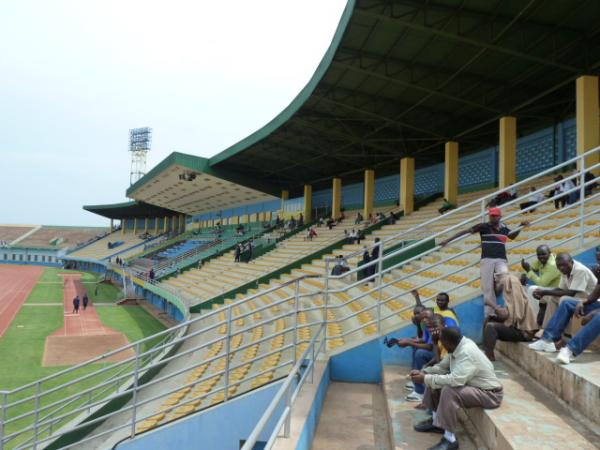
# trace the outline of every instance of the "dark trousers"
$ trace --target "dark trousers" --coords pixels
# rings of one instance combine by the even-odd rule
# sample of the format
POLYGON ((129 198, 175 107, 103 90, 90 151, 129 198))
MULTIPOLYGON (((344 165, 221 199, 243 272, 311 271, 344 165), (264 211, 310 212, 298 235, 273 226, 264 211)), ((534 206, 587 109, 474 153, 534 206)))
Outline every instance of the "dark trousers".
MULTIPOLYGON (((537 204, 537 202, 533 201, 527 201, 529 202, 524 202, 519 205, 521 210, 523 210, 537 204)), ((535 207, 534 209, 531 209, 530 212, 534 212, 535 211, 535 207)))
POLYGON ((559 197, 554 200, 555 209, 563 208, 566 205, 569 198, 569 195, 564 195, 560 197, 559 197))
POLYGON ((484 328, 483 345, 486 355, 490 356, 494 354, 494 351, 497 340, 512 342, 520 342, 529 340, 521 331, 514 327, 510 327, 498 322, 488 322, 484 328))

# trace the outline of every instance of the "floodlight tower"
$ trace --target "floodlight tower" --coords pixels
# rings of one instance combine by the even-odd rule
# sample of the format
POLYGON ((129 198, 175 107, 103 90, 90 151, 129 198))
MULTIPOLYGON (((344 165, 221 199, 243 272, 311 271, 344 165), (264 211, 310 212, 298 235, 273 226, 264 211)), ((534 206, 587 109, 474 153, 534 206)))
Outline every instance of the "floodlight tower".
POLYGON ((152 133, 152 129, 148 127, 142 128, 129 129, 129 150, 131 154, 130 186, 133 184, 145 175, 146 171, 146 167, 147 155, 151 147, 152 133))

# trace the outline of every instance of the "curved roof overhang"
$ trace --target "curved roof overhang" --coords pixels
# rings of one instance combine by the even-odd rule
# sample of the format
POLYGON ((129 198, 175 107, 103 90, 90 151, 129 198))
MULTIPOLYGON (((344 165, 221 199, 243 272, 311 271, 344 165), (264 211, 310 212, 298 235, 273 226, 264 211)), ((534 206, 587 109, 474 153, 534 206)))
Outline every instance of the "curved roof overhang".
POLYGON ((375 168, 378 174, 398 173, 398 159, 407 156, 415 157, 418 167, 442 161, 445 141, 459 141, 461 155, 498 143, 498 118, 508 115, 517 116, 520 135, 545 127, 575 114, 575 79, 582 74, 597 74, 600 68, 600 2, 547 2, 534 0, 518 2, 479 0, 440 0, 352 1, 347 4, 332 42, 311 80, 286 109, 261 129, 210 159, 210 167, 246 173, 256 180, 267 180, 300 195, 302 184, 329 187, 332 176, 343 176, 346 182, 361 179, 364 168, 375 168))
POLYGON ((127 196, 138 201, 177 211, 189 215, 193 215, 276 199, 279 192, 277 188, 261 181, 251 179, 242 173, 225 169, 217 169, 211 168, 207 159, 191 155, 174 152, 129 188, 126 192, 127 196))
POLYGON ((127 202, 102 205, 86 205, 82 207, 88 211, 110 219, 148 218, 171 216, 178 214, 177 212, 170 209, 159 207, 141 202, 133 201, 131 202, 127 202))

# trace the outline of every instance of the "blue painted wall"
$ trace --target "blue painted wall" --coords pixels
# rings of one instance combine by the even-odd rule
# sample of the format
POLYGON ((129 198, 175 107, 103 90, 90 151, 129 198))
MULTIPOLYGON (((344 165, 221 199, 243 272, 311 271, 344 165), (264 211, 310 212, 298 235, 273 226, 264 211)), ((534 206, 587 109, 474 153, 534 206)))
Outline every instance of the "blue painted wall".
POLYGON ((314 400, 306 419, 304 427, 301 433, 296 446, 296 450, 311 450, 312 444, 326 395, 331 380, 330 371, 331 363, 329 362, 321 380, 314 400))
MULTIPOLYGON (((279 388, 282 382, 277 382, 263 389, 258 390, 211 409, 145 434, 131 441, 127 441, 117 446, 119 450, 177 449, 240 450, 240 441, 247 438, 279 388)), ((259 439, 265 441, 270 434, 281 411, 276 411, 274 418, 267 426, 259 439)))

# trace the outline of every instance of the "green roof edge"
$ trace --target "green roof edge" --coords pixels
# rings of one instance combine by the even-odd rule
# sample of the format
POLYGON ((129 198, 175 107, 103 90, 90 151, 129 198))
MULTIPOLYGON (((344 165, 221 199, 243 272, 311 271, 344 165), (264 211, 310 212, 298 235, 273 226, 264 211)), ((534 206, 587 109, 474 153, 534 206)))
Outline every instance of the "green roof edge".
POLYGON ((328 49, 319 64, 314 74, 306 85, 287 107, 268 123, 258 130, 235 144, 210 158, 209 162, 211 166, 219 163, 232 156, 242 152, 252 145, 265 138, 291 118, 309 98, 329 68, 353 14, 355 6, 355 0, 348 0, 331 43, 328 49))

